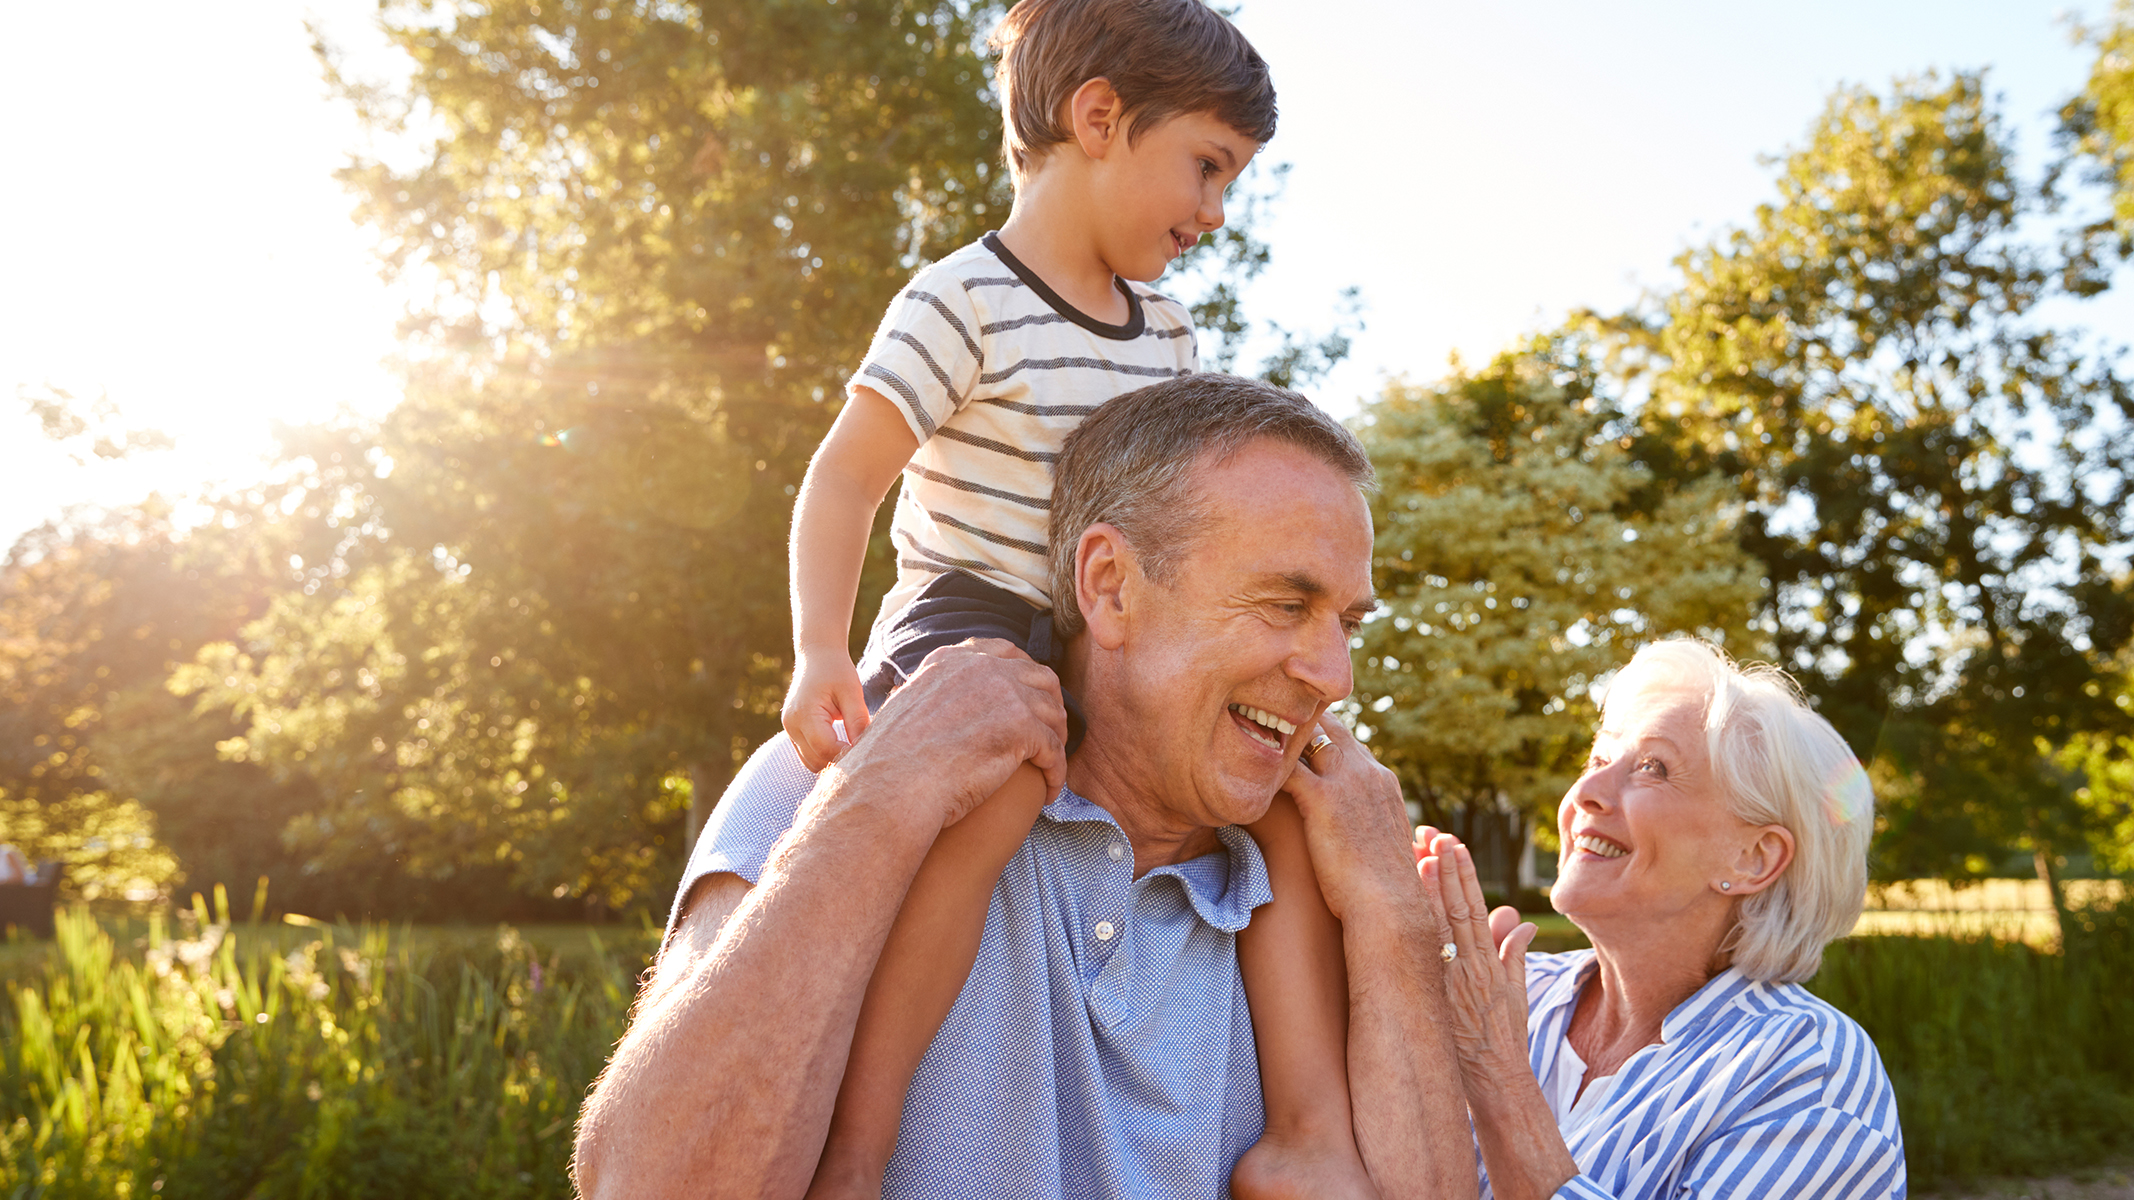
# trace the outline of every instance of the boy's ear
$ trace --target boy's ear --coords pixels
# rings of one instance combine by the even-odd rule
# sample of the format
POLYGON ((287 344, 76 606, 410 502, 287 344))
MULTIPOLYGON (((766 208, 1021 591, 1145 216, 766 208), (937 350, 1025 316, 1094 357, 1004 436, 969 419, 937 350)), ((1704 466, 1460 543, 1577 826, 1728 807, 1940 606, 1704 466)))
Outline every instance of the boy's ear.
POLYGON ((1117 650, 1125 641, 1129 601, 1128 590, 1129 576, 1136 571, 1133 554, 1121 531, 1107 523, 1095 523, 1084 529, 1076 551, 1076 601, 1080 607, 1089 636, 1096 645, 1107 650, 1117 650))
POLYGON ((1070 98, 1068 115, 1074 139, 1085 155, 1093 159, 1102 159, 1117 145, 1123 143, 1125 131, 1123 104, 1107 78, 1097 77, 1084 82, 1070 98))

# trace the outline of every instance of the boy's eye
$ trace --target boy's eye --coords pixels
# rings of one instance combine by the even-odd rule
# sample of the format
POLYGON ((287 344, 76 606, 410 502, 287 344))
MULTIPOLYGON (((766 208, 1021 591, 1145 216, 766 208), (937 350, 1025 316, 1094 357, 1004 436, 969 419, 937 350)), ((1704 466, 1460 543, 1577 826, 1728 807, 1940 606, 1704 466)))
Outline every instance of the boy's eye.
POLYGON ((1212 177, 1218 173, 1218 167, 1212 160, 1202 159, 1200 162, 1202 173, 1204 178, 1212 177))

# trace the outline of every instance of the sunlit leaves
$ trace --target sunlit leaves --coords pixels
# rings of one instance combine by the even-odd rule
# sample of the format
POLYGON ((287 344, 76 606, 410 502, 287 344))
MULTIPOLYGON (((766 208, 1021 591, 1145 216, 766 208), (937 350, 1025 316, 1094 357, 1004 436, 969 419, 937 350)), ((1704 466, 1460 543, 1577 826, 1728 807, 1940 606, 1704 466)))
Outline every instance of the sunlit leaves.
POLYGON ((2112 348, 2038 321, 2043 299, 2090 290, 2059 247, 2032 232, 2049 198, 2014 170, 2006 134, 1978 75, 1900 81, 1888 94, 1843 90, 1781 167, 1776 198, 1743 227, 1680 259, 1684 280, 1647 332, 1623 328, 1659 355, 1641 453, 1662 470, 1719 471, 1746 507, 1743 540, 1772 583, 1764 615, 1781 655, 1863 757, 1887 757, 1882 869, 1962 874, 1984 845, 2075 842, 2063 778, 2035 750, 2086 728, 2116 728, 2122 716, 2084 693, 2130 636, 2125 552, 2134 539, 2134 394, 2112 348))
POLYGON ((1627 417, 1600 390, 1597 368, 1579 338, 1564 334, 1506 353, 1482 371, 1427 388, 1397 384, 1363 411, 1359 432, 1379 469, 1374 576, 1385 609, 1362 629, 1357 686, 1359 717, 1379 758, 1399 771, 1430 822, 1461 829, 1474 809, 1546 816, 1576 773, 1594 713, 1590 689, 1646 641, 1677 632, 1701 632, 1739 651, 1755 645, 1747 627, 1762 581, 1733 539, 1740 508, 1719 479, 1662 480, 1632 458, 1627 417))

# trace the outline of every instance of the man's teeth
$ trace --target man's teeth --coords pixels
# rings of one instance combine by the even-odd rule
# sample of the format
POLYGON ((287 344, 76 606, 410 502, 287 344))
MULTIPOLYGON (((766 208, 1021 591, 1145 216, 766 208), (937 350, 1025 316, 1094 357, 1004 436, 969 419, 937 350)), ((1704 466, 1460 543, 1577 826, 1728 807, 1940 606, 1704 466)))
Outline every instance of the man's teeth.
POLYGON ((1622 857, 1629 852, 1624 848, 1590 835, 1578 835, 1572 839, 1574 847, 1608 858, 1622 857))
POLYGON ((1256 739, 1271 747, 1279 750, 1283 744, 1281 740, 1295 733, 1296 725, 1275 715, 1248 705, 1232 704, 1230 710, 1244 717, 1251 725, 1275 731, 1280 737, 1264 734, 1258 729, 1248 727, 1248 732, 1256 739))

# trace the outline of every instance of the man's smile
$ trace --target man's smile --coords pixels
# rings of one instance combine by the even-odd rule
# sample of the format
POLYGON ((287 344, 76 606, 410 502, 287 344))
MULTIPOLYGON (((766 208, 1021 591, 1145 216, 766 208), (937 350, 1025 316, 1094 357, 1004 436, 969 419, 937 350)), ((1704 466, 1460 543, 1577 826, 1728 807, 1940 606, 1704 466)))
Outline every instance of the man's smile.
POLYGON ((1232 703, 1228 708, 1243 731, 1254 740, 1280 753, 1285 747, 1285 739, 1294 734, 1297 728, 1295 724, 1267 711, 1248 705, 1232 703))

